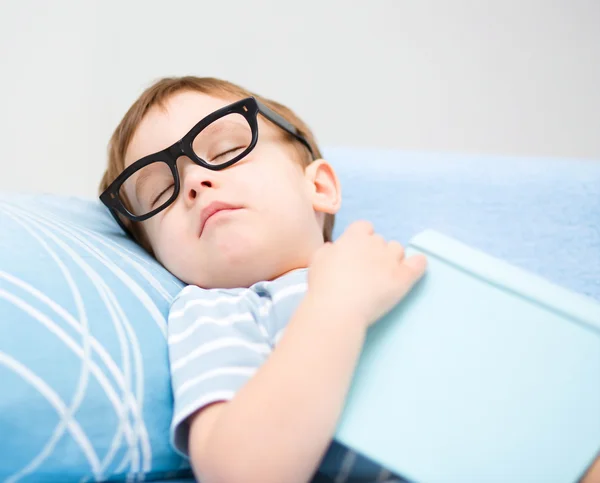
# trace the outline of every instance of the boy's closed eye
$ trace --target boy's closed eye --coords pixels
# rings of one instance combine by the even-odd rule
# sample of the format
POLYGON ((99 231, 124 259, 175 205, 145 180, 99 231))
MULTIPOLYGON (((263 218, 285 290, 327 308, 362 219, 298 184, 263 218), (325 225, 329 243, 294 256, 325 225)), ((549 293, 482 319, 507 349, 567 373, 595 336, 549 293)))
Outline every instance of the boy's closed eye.
POLYGON ((172 195, 174 188, 174 183, 171 183, 166 187, 157 195, 156 195, 154 199, 151 203, 151 208, 155 208, 159 203, 166 202, 171 195, 172 195))
POLYGON ((247 148, 247 145, 240 146, 234 147, 230 149, 225 150, 219 154, 210 159, 211 162, 215 160, 219 160, 219 163, 226 162, 233 159, 247 148))
MULTIPOLYGON (((197 135, 192 143, 193 150, 199 157, 210 163, 219 158, 219 163, 224 161, 222 156, 227 154, 234 149, 239 149, 238 154, 248 148, 252 141, 252 131, 247 121, 240 114, 231 114, 215 121, 197 135)), ((233 159, 233 155, 228 159, 233 159)))
POLYGON ((139 176, 137 177, 135 190, 136 194, 136 198, 140 206, 144 209, 148 209, 154 207, 161 202, 165 201, 172 195, 174 188, 174 179, 169 167, 165 163, 157 162, 141 170, 139 176))

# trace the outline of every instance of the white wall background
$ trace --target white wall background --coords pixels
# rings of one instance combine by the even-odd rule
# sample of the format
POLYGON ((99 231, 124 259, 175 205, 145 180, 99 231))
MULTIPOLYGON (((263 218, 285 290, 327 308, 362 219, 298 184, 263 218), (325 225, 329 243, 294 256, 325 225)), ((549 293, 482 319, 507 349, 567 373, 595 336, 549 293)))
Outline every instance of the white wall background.
POLYGON ((0 0, 0 189, 94 196, 104 166, 107 140, 127 108, 150 82, 162 76, 190 74, 222 77, 290 105, 313 127, 322 145, 379 146, 415 150, 600 158, 600 0, 410 0, 371 0, 367 2, 311 0, 298 1, 140 0, 0 0))

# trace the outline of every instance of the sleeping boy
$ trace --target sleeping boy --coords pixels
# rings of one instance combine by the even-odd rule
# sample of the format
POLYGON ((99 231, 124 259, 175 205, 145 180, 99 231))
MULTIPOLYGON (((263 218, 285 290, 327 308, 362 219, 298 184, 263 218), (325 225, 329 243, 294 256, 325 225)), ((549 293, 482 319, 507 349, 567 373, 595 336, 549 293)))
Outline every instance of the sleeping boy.
POLYGON ((167 269, 187 285, 173 301, 169 315, 169 356, 175 407, 170 436, 176 449, 190 458, 195 475, 201 482, 306 482, 318 477, 328 481, 382 481, 397 477, 332 440, 368 328, 399 302, 424 273, 427 263, 422 255, 405 258, 403 247, 397 241, 385 241, 366 220, 351 224, 335 242, 331 240, 334 217, 341 204, 340 184, 332 166, 323 159, 310 129, 288 108, 228 82, 211 78, 164 78, 148 88, 130 108, 110 139, 108 166, 101 183, 102 199, 120 225, 167 269))

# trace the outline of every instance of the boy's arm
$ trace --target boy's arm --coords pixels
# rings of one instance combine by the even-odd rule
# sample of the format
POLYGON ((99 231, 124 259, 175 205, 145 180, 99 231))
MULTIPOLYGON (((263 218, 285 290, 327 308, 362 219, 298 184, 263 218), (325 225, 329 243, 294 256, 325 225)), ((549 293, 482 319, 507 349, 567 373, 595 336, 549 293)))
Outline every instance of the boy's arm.
POLYGON ((426 262, 423 256, 416 255, 405 259, 403 247, 395 241, 387 242, 375 233, 370 222, 355 222, 333 243, 325 243, 314 255, 309 267, 307 295, 292 318, 276 348, 252 378, 241 388, 230 402, 214 404, 191 417, 189 448, 193 467, 203 483, 222 482, 305 482, 311 478, 331 441, 369 325, 378 320, 401 300, 425 271, 426 262))
POLYGON ((264 364, 229 403, 215 403, 191 417, 189 445, 190 457, 197 476, 203 482, 306 482, 312 477, 331 441, 366 333, 367 321, 351 320, 357 317, 348 310, 330 309, 317 299, 307 296, 297 310, 275 350, 264 364))

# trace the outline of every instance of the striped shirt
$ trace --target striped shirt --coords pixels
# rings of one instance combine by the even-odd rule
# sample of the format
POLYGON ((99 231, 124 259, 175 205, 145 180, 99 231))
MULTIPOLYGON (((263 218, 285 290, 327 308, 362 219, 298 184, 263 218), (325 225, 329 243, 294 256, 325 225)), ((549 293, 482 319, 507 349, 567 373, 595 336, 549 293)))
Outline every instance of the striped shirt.
MULTIPOLYGON (((171 378, 174 397, 174 414, 171 426, 171 441, 177 451, 187 456, 189 429, 186 419, 196 411, 214 402, 231 400, 239 389, 251 378, 266 360, 284 332, 286 326, 305 294, 307 286, 307 269, 297 269, 273 281, 255 283, 249 288, 221 289, 202 289, 196 286, 188 286, 181 291, 172 303, 169 315, 168 338, 171 378)), ((392 476, 385 469, 334 441, 320 465, 320 473, 333 482, 376 481, 386 481, 392 476)))

